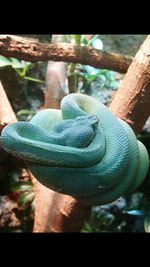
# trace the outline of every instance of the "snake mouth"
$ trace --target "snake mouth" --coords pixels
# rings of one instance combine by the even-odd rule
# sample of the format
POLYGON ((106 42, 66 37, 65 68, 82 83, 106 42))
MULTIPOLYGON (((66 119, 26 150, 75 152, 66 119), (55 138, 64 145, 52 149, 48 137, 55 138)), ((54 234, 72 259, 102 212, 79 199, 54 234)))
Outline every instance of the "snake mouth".
POLYGON ((91 125, 95 131, 97 129, 99 121, 98 117, 95 115, 89 115, 89 118, 91 125))

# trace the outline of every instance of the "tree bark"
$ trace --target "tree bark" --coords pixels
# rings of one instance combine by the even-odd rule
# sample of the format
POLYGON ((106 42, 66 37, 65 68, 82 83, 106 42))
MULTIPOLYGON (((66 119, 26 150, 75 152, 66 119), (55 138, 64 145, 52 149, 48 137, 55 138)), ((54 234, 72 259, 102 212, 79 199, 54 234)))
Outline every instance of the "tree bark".
POLYGON ((5 126, 10 123, 18 121, 17 120, 16 116, 10 104, 6 94, 4 90, 1 81, 0 83, 0 130, 2 130, 4 126, 5 126))
POLYGON ((66 74, 66 70, 65 66, 63 62, 57 62, 49 61, 48 63, 46 77, 45 99, 44 108, 50 108, 59 109, 60 107, 60 103, 62 98, 66 95, 64 91, 65 86, 66 74))
POLYGON ((40 183, 34 178, 32 180, 34 184, 35 198, 35 216, 33 232, 51 232, 55 233, 66 232, 79 232, 83 224, 90 214, 91 207, 84 205, 80 203, 72 197, 70 196, 57 193, 47 188, 40 183))
POLYGON ((124 79, 120 88, 116 93, 109 106, 110 109, 115 115, 124 120, 132 127, 135 133, 139 133, 144 125, 150 114, 150 34, 146 39, 142 46, 141 46, 128 70, 127 74, 125 75, 124 79))
POLYGON ((22 37, 10 35, 0 35, 0 54, 7 57, 15 57, 23 60, 32 62, 53 60, 54 61, 61 61, 75 63, 80 63, 84 65, 90 65, 97 68, 104 68, 116 71, 122 73, 126 73, 127 70, 132 61, 133 57, 119 54, 104 52, 101 51, 92 47, 80 46, 76 46, 71 44, 65 43, 61 43, 57 44, 53 43, 49 44, 40 42, 35 39, 33 39, 22 37))
MULTIPOLYGON (((64 90, 65 87, 66 77, 67 76, 66 71, 67 70, 64 62, 60 62, 48 61, 47 69, 46 74, 46 80, 45 95, 44 108, 48 108, 59 109, 61 100, 66 94, 64 90)), ((63 42, 64 40, 64 36, 60 35, 52 35, 52 40, 50 40, 54 43, 63 42)))
MULTIPOLYGON (((12 122, 16 122, 17 120, 17 119, 10 104, 6 94, 4 90, 1 81, 0 84, 0 133, 4 127, 8 124, 12 122)), ((0 182, 4 181, 7 177, 8 173, 10 170, 10 165, 11 165, 8 153, 2 148, 0 146, 0 182), (9 165, 8 163, 9 160, 9 165)))

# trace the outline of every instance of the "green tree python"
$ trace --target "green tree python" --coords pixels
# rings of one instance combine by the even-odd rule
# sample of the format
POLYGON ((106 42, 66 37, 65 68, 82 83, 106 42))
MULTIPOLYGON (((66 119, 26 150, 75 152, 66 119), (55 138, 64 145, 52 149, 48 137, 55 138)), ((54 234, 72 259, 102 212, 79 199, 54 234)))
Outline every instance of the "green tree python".
POLYGON ((149 158, 148 153, 144 145, 138 141, 132 129, 127 123, 113 115, 109 109, 99 101, 93 97, 77 93, 73 93, 64 97, 61 102, 60 110, 54 109, 47 109, 39 112, 28 122, 21 121, 8 125, 2 130, 1 139, 2 145, 6 151, 25 160, 29 169, 38 180, 47 187, 57 192, 70 195, 88 205, 98 205, 110 203, 114 201, 122 195, 132 193, 143 181, 147 173, 149 165, 149 158))

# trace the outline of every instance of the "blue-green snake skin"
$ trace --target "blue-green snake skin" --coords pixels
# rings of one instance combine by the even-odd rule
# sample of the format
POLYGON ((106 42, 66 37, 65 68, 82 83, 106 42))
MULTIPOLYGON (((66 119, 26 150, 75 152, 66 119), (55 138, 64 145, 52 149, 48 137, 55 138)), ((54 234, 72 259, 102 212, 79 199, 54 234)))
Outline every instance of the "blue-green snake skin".
POLYGON ((3 129, 1 136, 1 142, 6 151, 25 160, 30 170, 37 179, 46 186, 54 191, 73 196, 88 205, 97 205, 106 204, 114 201, 122 195, 133 192, 143 181, 147 173, 149 165, 149 158, 148 153, 144 145, 136 139, 134 132, 128 124, 115 116, 99 101, 92 97, 82 94, 74 93, 63 98, 60 110, 52 109, 47 109, 39 112, 28 122, 18 122, 10 124, 3 129))

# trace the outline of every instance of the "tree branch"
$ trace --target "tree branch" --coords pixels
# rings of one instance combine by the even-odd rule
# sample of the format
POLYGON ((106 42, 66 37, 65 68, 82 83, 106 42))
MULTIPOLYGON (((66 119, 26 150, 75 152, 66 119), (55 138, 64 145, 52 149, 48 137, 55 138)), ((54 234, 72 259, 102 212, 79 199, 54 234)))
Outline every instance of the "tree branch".
POLYGON ((124 120, 132 127, 135 133, 139 133, 144 125, 150 114, 150 35, 148 35, 142 46, 141 46, 127 72, 123 81, 122 82, 121 86, 116 93, 109 106, 110 109, 115 115, 124 120))
POLYGON ((33 39, 11 35, 0 35, 0 54, 7 57, 15 57, 19 59, 32 62, 53 60, 54 61, 61 61, 75 63, 79 63, 85 65, 90 65, 97 68, 104 68, 108 69, 122 73, 126 73, 127 70, 132 61, 132 57, 119 54, 104 52, 101 51, 92 47, 81 46, 77 46, 67 43, 58 43, 60 44, 53 43, 49 44, 40 42, 36 39, 33 39))
POLYGON ((2 130, 4 126, 5 126, 10 123, 18 121, 17 120, 16 116, 11 106, 6 94, 4 90, 1 81, 0 83, 0 130, 2 130))

